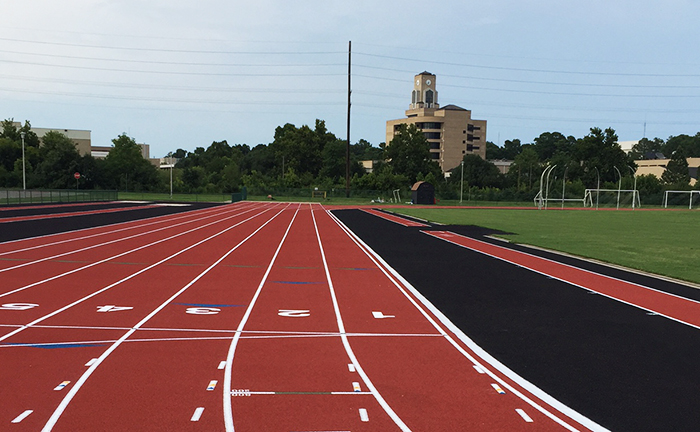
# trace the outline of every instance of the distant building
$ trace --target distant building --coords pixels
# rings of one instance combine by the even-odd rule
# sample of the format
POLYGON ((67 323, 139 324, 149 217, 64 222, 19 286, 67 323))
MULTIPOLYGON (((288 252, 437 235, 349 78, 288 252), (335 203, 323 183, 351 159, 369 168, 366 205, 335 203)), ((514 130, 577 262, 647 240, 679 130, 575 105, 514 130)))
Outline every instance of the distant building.
MULTIPOLYGON (((61 133, 74 142, 78 151, 81 156, 86 155, 91 153, 91 130, 60 129, 31 127, 31 131, 35 133, 39 139, 43 142, 43 137, 50 131, 61 133)), ((13 122, 13 125, 17 128, 21 128, 22 124, 18 122, 13 122)))
MULTIPOLYGON (((91 154, 94 158, 101 159, 105 159, 114 147, 112 146, 91 146, 91 154)), ((151 160, 150 155, 150 145, 146 144, 136 144, 140 147, 142 156, 144 159, 151 160)), ((151 161, 154 165, 158 166, 160 161, 156 158, 156 162, 151 161)))
MULTIPOLYGON (((659 178, 662 176, 670 160, 671 159, 653 159, 651 160, 636 160, 635 163, 638 167, 635 175, 637 176, 651 174, 659 178)), ((698 179, 698 168, 700 165, 700 158, 687 158, 689 174, 691 178, 690 183, 691 187, 695 185, 698 179)))
POLYGON ((486 121, 472 119, 470 111, 455 105, 447 105, 441 108, 438 102, 438 93, 436 89, 436 76, 428 72, 422 72, 414 77, 414 87, 409 108, 405 113, 408 118, 386 121, 386 142, 388 146, 402 124, 415 124, 424 134, 430 144, 430 152, 432 159, 438 162, 443 172, 448 172, 459 165, 465 154, 475 154, 485 159, 486 153, 486 121))
POLYGON ((639 139, 635 141, 618 141, 618 143, 623 151, 626 153, 628 153, 632 150, 635 145, 639 143, 639 139))

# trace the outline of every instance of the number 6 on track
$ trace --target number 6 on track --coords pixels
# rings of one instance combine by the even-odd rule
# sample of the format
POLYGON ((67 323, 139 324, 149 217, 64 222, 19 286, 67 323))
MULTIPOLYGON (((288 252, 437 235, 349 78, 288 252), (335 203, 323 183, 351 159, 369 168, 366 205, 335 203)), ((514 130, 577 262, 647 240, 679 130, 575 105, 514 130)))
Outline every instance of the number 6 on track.
POLYGON ((4 304, 0 306, 0 310, 16 310, 20 311, 23 310, 27 310, 39 306, 38 304, 24 303, 7 303, 9 304, 4 304))
POLYGON ((309 317, 310 315, 310 310, 279 310, 278 314, 279 316, 288 317, 309 317))

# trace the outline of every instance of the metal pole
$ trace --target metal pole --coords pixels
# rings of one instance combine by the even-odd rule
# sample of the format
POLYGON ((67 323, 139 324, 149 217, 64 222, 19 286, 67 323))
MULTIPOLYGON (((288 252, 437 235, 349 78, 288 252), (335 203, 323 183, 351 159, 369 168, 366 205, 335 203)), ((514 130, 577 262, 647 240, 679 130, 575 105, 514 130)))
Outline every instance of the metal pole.
POLYGON ((460 193, 460 205, 463 201, 463 187, 464 183, 463 178, 463 174, 464 160, 462 160, 461 163, 461 174, 460 193))
POLYGON ((25 159, 25 138, 26 132, 21 132, 20 135, 21 135, 22 145, 22 160, 23 180, 23 190, 26 190, 26 180, 25 159))
POLYGON ((618 190, 617 201, 617 210, 619 210, 620 193, 621 189, 621 174, 619 170, 615 165, 614 167, 618 174, 619 178, 618 190))
POLYGON ((565 182, 566 176, 568 169, 568 164, 565 169, 564 175, 562 183, 563 183, 562 196, 562 201, 561 208, 563 211, 564 207, 565 191, 565 182))
POLYGON ((346 154, 346 198, 350 198, 350 131, 351 109, 351 41, 349 41, 348 58, 348 92, 347 115, 347 131, 346 154))
POLYGON ((636 186, 637 179, 634 171, 631 166, 629 166, 627 167, 631 170, 634 180, 633 192, 632 203, 632 209, 634 210, 636 205, 636 201, 635 203, 637 197, 636 186))
POLYGON ((170 152, 168 156, 169 156, 170 168, 170 198, 172 201, 173 195, 173 169, 172 152, 170 152))
POLYGON ((597 195, 596 200, 596 210, 600 209, 599 208, 599 199, 600 183, 599 172, 597 168, 598 167, 594 167, 595 171, 596 169, 597 177, 597 187, 596 191, 597 195))

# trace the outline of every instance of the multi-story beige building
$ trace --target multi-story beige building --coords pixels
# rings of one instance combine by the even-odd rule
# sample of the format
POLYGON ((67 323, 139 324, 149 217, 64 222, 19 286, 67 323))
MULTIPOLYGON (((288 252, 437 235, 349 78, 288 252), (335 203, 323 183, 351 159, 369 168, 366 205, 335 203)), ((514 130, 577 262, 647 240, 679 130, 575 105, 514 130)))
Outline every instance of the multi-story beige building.
MULTIPOLYGON (((58 132, 64 135, 75 143, 76 148, 81 156, 91 153, 91 130, 57 129, 31 127, 31 131, 35 133, 40 140, 49 132, 58 132)), ((13 122, 13 125, 17 128, 22 127, 22 124, 18 122, 13 122)))
POLYGON ((438 102, 438 93, 436 89, 436 76, 428 72, 423 72, 415 76, 410 108, 405 112, 407 118, 387 121, 386 126, 386 144, 389 145, 401 124, 415 124, 424 134, 430 144, 430 151, 432 159, 438 162, 443 172, 447 172, 458 166, 466 154, 476 154, 485 160, 486 152, 486 121, 472 119, 470 111, 455 105, 447 105, 441 108, 438 102))

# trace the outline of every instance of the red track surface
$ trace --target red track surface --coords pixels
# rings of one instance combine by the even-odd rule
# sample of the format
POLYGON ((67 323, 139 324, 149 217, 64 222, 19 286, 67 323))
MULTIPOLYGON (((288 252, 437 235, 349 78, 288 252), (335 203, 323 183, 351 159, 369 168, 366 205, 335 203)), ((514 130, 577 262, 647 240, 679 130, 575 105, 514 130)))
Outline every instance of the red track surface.
POLYGON ((605 430, 547 396, 484 353, 318 204, 241 203, 223 207, 10 243, 0 244, 0 379, 1 385, 0 430, 106 431, 110 430, 365 431, 436 431, 605 430))
POLYGON ((525 253, 479 241, 446 231, 424 231, 427 234, 470 249, 563 281, 614 299, 695 327, 700 329, 700 302, 653 289, 546 259, 525 253))

